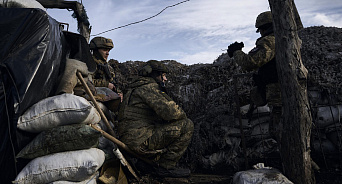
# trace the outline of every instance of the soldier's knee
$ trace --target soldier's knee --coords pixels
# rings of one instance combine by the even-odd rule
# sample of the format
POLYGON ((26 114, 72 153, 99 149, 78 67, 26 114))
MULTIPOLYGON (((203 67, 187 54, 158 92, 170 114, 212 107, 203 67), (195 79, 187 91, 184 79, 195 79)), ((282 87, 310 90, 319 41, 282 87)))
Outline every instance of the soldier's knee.
POLYGON ((192 121, 190 119, 186 118, 185 121, 186 122, 184 128, 186 133, 187 132, 188 132, 192 134, 194 130, 194 125, 192 121))

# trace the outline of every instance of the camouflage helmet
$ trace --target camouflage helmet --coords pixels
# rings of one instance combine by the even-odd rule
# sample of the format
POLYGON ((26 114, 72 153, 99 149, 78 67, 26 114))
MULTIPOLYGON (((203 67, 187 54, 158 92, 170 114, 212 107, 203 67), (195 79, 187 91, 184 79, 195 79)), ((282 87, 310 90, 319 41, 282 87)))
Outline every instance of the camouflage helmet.
POLYGON ((100 49, 98 48, 108 49, 112 49, 114 46, 112 40, 108 38, 100 37, 96 37, 91 40, 89 45, 91 50, 100 49))
POLYGON ((260 13, 257 18, 256 20, 255 27, 258 28, 258 29, 264 25, 268 24, 273 23, 272 15, 271 11, 265 11, 267 12, 260 13))
POLYGON ((169 71, 165 65, 166 64, 164 64, 160 61, 154 60, 150 60, 148 61, 147 61, 146 65, 139 71, 139 75, 146 76, 150 76, 150 75, 153 71, 157 72, 168 73, 169 71))

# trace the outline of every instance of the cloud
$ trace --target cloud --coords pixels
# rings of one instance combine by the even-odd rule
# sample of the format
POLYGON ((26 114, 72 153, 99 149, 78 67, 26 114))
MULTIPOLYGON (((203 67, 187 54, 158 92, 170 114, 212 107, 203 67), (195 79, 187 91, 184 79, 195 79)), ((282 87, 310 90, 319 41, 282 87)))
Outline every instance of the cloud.
MULTIPOLYGON (((260 12, 270 10, 268 0, 245 0, 241 1, 225 0, 190 0, 177 6, 169 8, 159 15, 147 21, 105 33, 99 36, 109 37, 114 40, 115 46, 110 57, 117 59, 121 62, 132 59, 134 60, 163 59, 174 59, 183 63, 212 63, 223 51, 220 49, 226 49, 229 44, 236 41, 245 43, 244 51, 247 52, 253 48, 256 40, 260 35, 255 32, 255 19, 260 12)), ((98 33, 121 26, 142 20, 155 15, 168 6, 181 2, 183 0, 169 0, 165 1, 155 0, 149 0, 139 1, 133 0, 117 1, 99 0, 95 1, 91 0, 83 0, 92 28, 92 35, 98 33)), ((338 0, 309 0, 296 0, 296 5, 300 14, 304 26, 322 25, 342 27, 342 1, 338 0)), ((56 16, 61 17, 69 16, 69 19, 61 22, 69 22, 72 29, 76 31, 77 25, 76 20, 71 18, 71 12, 67 16, 67 11, 62 10, 66 12, 62 16, 57 13, 56 16)))

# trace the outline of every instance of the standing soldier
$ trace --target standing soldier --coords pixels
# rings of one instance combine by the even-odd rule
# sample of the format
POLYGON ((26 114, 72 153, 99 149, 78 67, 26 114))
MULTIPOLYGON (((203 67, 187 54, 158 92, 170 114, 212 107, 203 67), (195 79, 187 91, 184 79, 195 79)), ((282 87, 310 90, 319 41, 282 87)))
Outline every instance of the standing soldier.
POLYGON ((166 75, 168 71, 165 65, 159 61, 151 60, 139 71, 139 76, 130 84, 119 112, 119 123, 118 130, 120 138, 127 146, 137 154, 155 163, 158 167, 153 168, 152 172, 160 176, 170 176, 177 177, 188 176, 191 170, 176 167, 176 164, 186 150, 191 140, 194 127, 192 120, 188 119, 185 113, 166 93, 165 89, 166 75))
POLYGON ((239 43, 235 42, 228 47, 228 53, 230 57, 233 57, 233 59, 237 64, 241 66, 243 70, 250 71, 257 70, 257 74, 253 74, 253 79, 256 86, 251 92, 251 98, 255 105, 259 106, 267 104, 272 108, 270 128, 273 134, 277 135, 277 141, 280 141, 280 132, 273 132, 277 129, 281 129, 280 119, 281 115, 281 95, 279 86, 276 66, 275 49, 275 38, 273 30, 273 21, 271 11, 267 11, 258 15, 255 25, 257 32, 261 33, 261 37, 257 39, 255 47, 247 54, 242 51, 243 43, 239 43))

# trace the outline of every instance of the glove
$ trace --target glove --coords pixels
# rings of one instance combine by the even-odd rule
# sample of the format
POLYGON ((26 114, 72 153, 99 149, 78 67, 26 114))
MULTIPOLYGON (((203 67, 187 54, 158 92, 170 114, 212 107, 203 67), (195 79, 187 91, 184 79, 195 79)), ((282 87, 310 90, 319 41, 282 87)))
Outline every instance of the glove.
POLYGON ((243 42, 237 43, 239 42, 235 42, 233 43, 228 46, 228 50, 227 50, 229 57, 233 57, 234 52, 238 50, 242 50, 243 46, 244 48, 244 44, 243 42))

